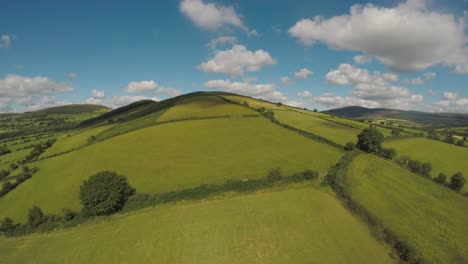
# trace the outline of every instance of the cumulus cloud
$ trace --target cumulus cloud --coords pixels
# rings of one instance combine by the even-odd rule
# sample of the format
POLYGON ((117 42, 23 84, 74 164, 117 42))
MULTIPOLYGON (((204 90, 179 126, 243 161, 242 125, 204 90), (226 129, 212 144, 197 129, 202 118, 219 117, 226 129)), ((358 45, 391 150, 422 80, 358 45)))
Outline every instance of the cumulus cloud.
POLYGON ((156 89, 159 85, 153 80, 146 80, 148 81, 144 81, 134 82, 136 81, 131 82, 125 87, 125 91, 129 93, 144 93, 156 90, 156 89))
POLYGON ((102 103, 104 98, 105 98, 105 93, 104 91, 100 91, 95 89, 93 89, 91 93, 91 97, 85 100, 84 103, 89 104, 100 104, 102 103))
POLYGON ((332 94, 327 94, 324 96, 316 97, 314 100, 318 103, 328 106, 341 107, 351 105, 358 105, 368 107, 381 107, 405 109, 411 109, 423 102, 423 95, 415 94, 410 90, 404 87, 397 86, 391 83, 398 81, 398 76, 392 73, 369 72, 368 70, 359 68, 348 64, 341 64, 338 68, 327 73, 326 79, 329 84, 341 86, 346 85, 354 85, 350 96, 346 97, 336 96, 332 94))
POLYGON ((137 96, 113 96, 111 100, 111 106, 112 108, 116 108, 124 106, 129 104, 135 102, 143 100, 150 100, 157 101, 161 100, 157 97, 137 96))
POLYGON ((423 85, 429 82, 435 78, 436 77, 436 73, 434 72, 428 72, 423 75, 423 77, 419 77, 412 79, 404 79, 403 82, 409 84, 417 86, 423 85))
POLYGON ((215 49, 219 46, 223 46, 229 44, 233 44, 237 43, 237 38, 233 36, 222 36, 215 39, 213 39, 209 42, 208 46, 209 48, 214 50, 215 49))
POLYGON ((298 94, 296 95, 301 98, 309 98, 313 95, 312 94, 310 91, 306 90, 305 90, 301 92, 296 93, 298 94))
POLYGON ((285 101, 289 99, 280 92, 276 90, 274 84, 256 84, 241 82, 232 82, 229 80, 211 80, 206 82, 205 82, 204 86, 207 88, 245 95, 266 100, 275 101, 285 101))
POLYGON ((165 87, 161 87, 157 89, 156 89, 155 93, 159 95, 165 95, 163 96, 173 97, 178 96, 182 94, 182 91, 179 90, 175 88, 165 87))
POLYGON ((38 101, 36 101, 32 104, 27 106, 27 110, 30 111, 35 111, 40 110, 46 108, 54 107, 59 106, 70 104, 70 102, 61 101, 59 100, 54 96, 41 96, 38 101))
POLYGON ((8 35, 1 35, 0 40, 0 48, 8 48, 10 46, 11 42, 11 37, 8 35))
POLYGON ((247 28, 242 20, 242 16, 238 14, 232 6, 224 6, 219 4, 211 3, 206 3, 202 0, 182 0, 180 3, 180 11, 199 27, 205 30, 212 31, 216 31, 224 27, 233 27, 238 28, 250 34, 255 35, 257 31, 253 30, 250 30, 247 28))
POLYGON ((295 78, 298 79, 306 79, 311 75, 314 73, 310 70, 306 68, 303 68, 297 72, 294 73, 295 78))
POLYGON ((435 112, 439 112, 448 113, 446 112, 455 113, 468 113, 468 98, 464 97, 460 98, 458 93, 454 92, 444 92, 442 96, 442 100, 441 100, 430 105, 428 107, 429 110, 435 112))
POLYGON ((280 79, 282 84, 286 86, 294 84, 294 82, 287 76, 282 76, 280 79))
POLYGON ((458 93, 452 92, 444 92, 443 95, 443 99, 448 100, 456 100, 458 97, 458 93))
MULTIPOLYGON (((467 27, 467 19, 450 14, 431 11, 427 9, 425 0, 409 0, 392 8, 380 7, 372 4, 352 6, 349 14, 329 18, 317 17, 310 19, 302 19, 289 29, 289 34, 306 46, 312 45, 317 41, 324 43, 333 49, 359 51, 365 56, 376 59, 392 70, 403 72, 411 72, 420 71, 434 65, 440 64, 451 67, 458 73, 468 73, 468 47, 467 42, 468 38, 465 34, 467 27)), ((357 62, 363 62, 362 58, 357 58, 357 62)))
POLYGON ((23 98, 37 95, 42 94, 46 94, 66 92, 73 91, 72 85, 68 83, 64 83, 56 82, 46 77, 39 76, 35 77, 28 77, 19 75, 9 74, 4 79, 0 79, 0 98, 23 98))
POLYGON ((248 50, 245 46, 236 44, 231 49, 222 51, 217 51, 212 59, 199 65, 198 68, 205 72, 209 72, 227 74, 233 76, 244 76, 244 71, 255 72, 260 71, 262 67, 273 65, 277 62, 271 57, 269 53, 261 49, 255 51, 255 52, 248 50))

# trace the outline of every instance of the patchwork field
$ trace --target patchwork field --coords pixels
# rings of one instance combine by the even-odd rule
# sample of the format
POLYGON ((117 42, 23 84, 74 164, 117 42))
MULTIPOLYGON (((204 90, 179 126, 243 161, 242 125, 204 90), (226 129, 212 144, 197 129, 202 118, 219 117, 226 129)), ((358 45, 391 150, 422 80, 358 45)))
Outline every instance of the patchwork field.
MULTIPOLYGON (((450 176, 459 171, 463 173, 467 178, 468 174, 468 148, 453 145, 433 140, 422 138, 407 138, 403 139, 393 140, 385 143, 385 146, 393 148, 397 150, 399 156, 406 155, 422 162, 430 162, 433 167, 432 176, 435 177, 441 172, 442 172, 450 176)), ((467 186, 465 186, 464 191, 468 190, 467 186)))
POLYGON ((306 169, 313 169, 325 174, 329 167, 339 159, 341 153, 331 146, 308 139, 296 133, 280 127, 263 118, 226 118, 168 123, 139 130, 106 140, 70 153, 31 164, 39 167, 39 172, 0 200, 0 217, 9 216, 17 220, 24 220, 28 209, 36 204, 48 212, 58 212, 65 207, 80 209, 78 194, 80 184, 91 175, 102 170, 113 170, 128 177, 129 182, 140 192, 161 192, 197 186, 203 183, 219 183, 231 179, 257 178, 265 176, 269 169, 279 166, 286 175, 306 169))
POLYGON ((363 207, 403 241, 407 241, 411 248, 428 263, 468 263, 468 257, 468 199, 442 186, 436 184, 429 180, 411 173, 405 169, 393 163, 371 155, 359 155, 348 170, 347 185, 351 193, 352 199, 363 207))
POLYGON ((7 263, 56 263, 331 263, 393 263, 384 246, 374 240, 364 224, 355 218, 333 197, 310 187, 271 191, 233 197, 219 198, 198 202, 179 203, 152 208, 129 215, 118 215, 102 223, 86 225, 64 231, 59 231, 49 234, 38 234, 22 238, 0 239, 0 263, 7 263))
POLYGON ((357 142, 357 136, 362 130, 332 122, 316 117, 309 115, 291 111, 275 111, 275 118, 282 123, 287 124, 291 126, 323 137, 342 145, 344 145, 348 142, 357 142))

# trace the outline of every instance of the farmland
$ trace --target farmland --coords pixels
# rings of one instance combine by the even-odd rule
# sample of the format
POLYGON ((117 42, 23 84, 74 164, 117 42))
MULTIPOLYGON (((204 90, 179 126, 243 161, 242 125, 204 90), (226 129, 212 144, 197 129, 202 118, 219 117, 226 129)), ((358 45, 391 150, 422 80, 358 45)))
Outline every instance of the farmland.
POLYGON ((468 259, 468 225, 468 200, 445 187, 436 184, 429 180, 411 173, 397 165, 377 157, 369 155, 359 155, 349 169, 346 182, 353 200, 380 221, 382 225, 398 236, 401 240, 406 241, 415 252, 415 254, 429 263, 466 263, 468 259))
POLYGON ((127 262, 150 263, 307 263, 393 263, 384 246, 374 240, 365 226, 342 207, 336 199, 329 195, 306 186, 289 188, 240 196, 218 198, 197 202, 185 202, 152 208, 133 214, 115 216, 103 223, 89 224, 65 231, 59 231, 54 233, 33 235, 25 238, 0 239, 0 263, 23 263, 33 259, 35 263, 49 263, 53 262, 82 263, 96 262, 103 263, 127 262))

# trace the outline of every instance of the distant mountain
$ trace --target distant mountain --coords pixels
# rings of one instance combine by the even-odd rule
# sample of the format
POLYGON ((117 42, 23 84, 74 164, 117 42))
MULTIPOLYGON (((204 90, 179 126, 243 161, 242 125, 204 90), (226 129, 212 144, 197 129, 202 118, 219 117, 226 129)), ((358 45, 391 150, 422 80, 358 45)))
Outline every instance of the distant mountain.
POLYGON ((351 107, 346 107, 329 110, 324 112, 353 119, 360 119, 358 120, 368 119, 372 120, 382 118, 390 118, 401 119, 426 125, 443 126, 468 126, 468 114, 444 113, 429 113, 417 111, 410 111, 381 108, 368 108, 357 106, 349 106, 351 107))

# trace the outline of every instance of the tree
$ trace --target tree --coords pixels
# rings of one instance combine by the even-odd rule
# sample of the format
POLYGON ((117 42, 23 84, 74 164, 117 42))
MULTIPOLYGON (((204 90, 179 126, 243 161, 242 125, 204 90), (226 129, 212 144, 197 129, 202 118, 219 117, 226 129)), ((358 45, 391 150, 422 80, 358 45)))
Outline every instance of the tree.
POLYGON ((393 129, 391 133, 393 137, 394 136, 399 136, 401 132, 401 131, 397 129, 393 129))
POLYGON ((14 188, 13 184, 8 181, 7 181, 3 183, 2 187, 2 191, 5 193, 9 192, 10 191, 14 188))
POLYGON ((27 220, 28 225, 34 228, 38 226, 44 222, 44 215, 42 209, 37 206, 33 206, 29 211, 28 213, 27 220))
POLYGON ((395 149, 391 148, 383 148, 381 152, 384 157, 388 159, 392 159, 396 157, 397 153, 395 149))
POLYGON ((459 173, 454 174, 451 179, 450 182, 450 188, 454 189, 452 190, 460 191, 463 187, 466 181, 462 173, 461 172, 457 172, 459 173))
POLYGON ((303 178, 307 180, 311 180, 317 178, 318 178, 319 174, 317 171, 308 170, 304 170, 301 174, 302 174, 303 178))
POLYGON ((432 164, 427 162, 421 165, 421 168, 420 173, 427 177, 430 177, 430 173, 432 170, 432 164))
POLYGON ((346 143, 345 147, 344 147, 346 151, 353 151, 355 149, 356 145, 352 142, 347 142, 349 143, 346 143))
POLYGON ((422 168, 422 163, 416 160, 409 160, 408 162, 408 166, 411 171, 413 172, 417 172, 417 173, 421 172, 422 168))
POLYGON ((14 222, 11 218, 7 217, 6 217, 1 221, 0 226, 0 232, 4 232, 6 233, 10 231, 15 228, 14 222))
POLYGON ((107 215, 115 213, 121 209, 129 197, 135 193, 135 189, 128 184, 126 177, 118 175, 117 173, 109 171, 103 171, 91 176, 87 181, 86 179, 80 187, 80 199, 84 209, 84 212, 91 215, 107 215))
POLYGON ((444 184, 445 186, 447 179, 447 175, 443 173, 439 173, 438 177, 436 179, 435 177, 435 182, 439 183, 440 184, 444 184))
POLYGON ((356 146, 360 149, 367 152, 378 152, 382 149, 381 145, 384 139, 384 138, 383 134, 379 132, 376 128, 371 127, 369 128, 364 129, 362 133, 358 135, 358 142, 356 146))
POLYGON ((313 109, 313 112, 318 112, 318 110, 317 109, 313 109))
POLYGON ((465 141, 463 140, 458 140, 457 145, 460 146, 465 146, 465 141))

